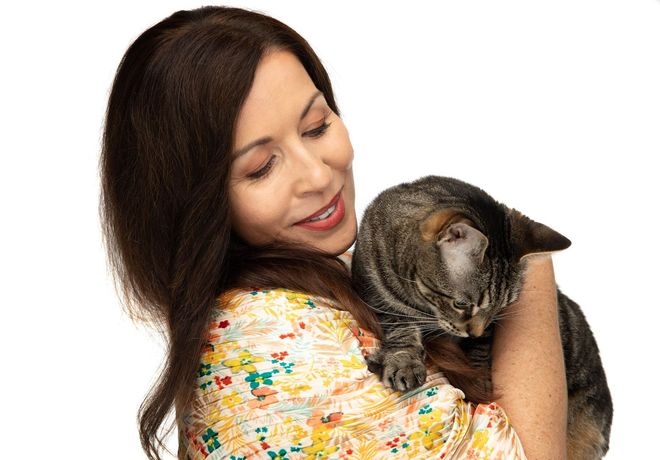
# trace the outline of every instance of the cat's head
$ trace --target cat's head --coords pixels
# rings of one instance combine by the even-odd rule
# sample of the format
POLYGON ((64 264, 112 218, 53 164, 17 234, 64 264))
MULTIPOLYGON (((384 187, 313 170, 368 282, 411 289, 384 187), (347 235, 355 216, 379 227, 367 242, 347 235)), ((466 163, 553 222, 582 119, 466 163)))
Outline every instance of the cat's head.
POLYGON ((420 223, 419 251, 416 261, 414 282, 417 294, 427 301, 425 307, 432 310, 442 328, 453 335, 462 337, 482 335, 485 329, 505 306, 515 301, 519 293, 527 256, 561 250, 570 246, 571 242, 556 231, 523 215, 516 210, 499 205, 498 212, 488 216, 487 222, 471 216, 464 210, 453 208, 445 208, 433 212, 420 223))

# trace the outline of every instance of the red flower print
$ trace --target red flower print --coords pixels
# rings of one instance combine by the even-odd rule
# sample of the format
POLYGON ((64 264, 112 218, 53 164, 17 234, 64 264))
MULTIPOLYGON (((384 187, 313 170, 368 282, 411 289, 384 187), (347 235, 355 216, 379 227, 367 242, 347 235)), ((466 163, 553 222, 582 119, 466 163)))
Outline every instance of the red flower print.
POLYGON ((305 323, 301 321, 299 323, 300 328, 305 329, 305 323))
POLYGON ((231 384, 231 376, 226 376, 221 378, 218 376, 214 376, 214 380, 219 389, 221 389, 230 384, 231 384))
POLYGON ((292 333, 288 333, 286 334, 280 334, 280 336, 278 336, 282 339, 289 338, 293 338, 296 336, 292 333))
POLYGON ((230 324, 228 320, 223 320, 218 323, 218 327, 221 328, 225 328, 230 324))

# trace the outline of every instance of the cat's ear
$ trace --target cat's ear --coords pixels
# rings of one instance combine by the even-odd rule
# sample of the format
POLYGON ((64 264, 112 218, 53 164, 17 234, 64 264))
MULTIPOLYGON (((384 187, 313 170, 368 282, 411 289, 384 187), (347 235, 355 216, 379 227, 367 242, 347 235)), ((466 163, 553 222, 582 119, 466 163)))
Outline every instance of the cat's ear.
POLYGON ((511 224, 511 234, 514 250, 514 259, 518 261, 527 256, 535 254, 551 252, 562 250, 568 248, 571 244, 570 240, 546 225, 536 222, 514 209, 510 209, 508 216, 511 224))
POLYGON ((419 227, 421 239, 434 244, 448 269, 457 281, 466 279, 482 262, 488 243, 487 237, 477 230, 474 222, 458 209, 452 207, 436 210, 421 221, 419 227))
POLYGON ((483 260, 488 243, 487 237, 474 227, 464 222, 457 222, 451 224, 439 233, 435 244, 439 250, 442 258, 452 274, 458 279, 465 279, 477 269, 483 260))

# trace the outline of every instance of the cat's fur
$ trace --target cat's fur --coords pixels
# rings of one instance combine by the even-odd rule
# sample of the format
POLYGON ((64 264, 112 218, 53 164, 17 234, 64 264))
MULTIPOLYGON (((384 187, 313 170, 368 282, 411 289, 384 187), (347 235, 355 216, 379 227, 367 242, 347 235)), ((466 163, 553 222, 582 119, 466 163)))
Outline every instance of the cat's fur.
MULTIPOLYGON (((359 294, 378 314, 384 334, 380 350, 368 357, 370 369, 380 374, 385 384, 397 390, 407 391, 421 385, 426 378, 424 338, 440 330, 458 339, 475 366, 490 366, 490 348, 493 322, 519 295, 525 270, 526 256, 565 249, 571 244, 569 240, 548 227, 532 220, 496 201, 482 190, 457 179, 435 176, 426 176, 415 181, 394 186, 380 193, 367 208, 362 219, 351 264, 353 282, 359 294)), ((608 450, 613 407, 609 390, 594 337, 579 306, 557 289, 560 328, 566 368, 569 400, 568 411, 568 444, 570 459, 601 458, 608 450)))

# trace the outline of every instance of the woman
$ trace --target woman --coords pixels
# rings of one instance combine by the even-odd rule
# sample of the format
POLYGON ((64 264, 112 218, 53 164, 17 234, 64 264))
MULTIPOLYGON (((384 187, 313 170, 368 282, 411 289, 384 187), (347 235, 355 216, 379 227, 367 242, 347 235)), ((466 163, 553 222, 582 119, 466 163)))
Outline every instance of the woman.
POLYGON ((145 31, 128 49, 116 74, 108 104, 102 155, 102 221, 110 261, 131 315, 157 324, 170 345, 162 376, 140 409, 140 439, 149 458, 160 458, 158 430, 174 403, 179 434, 179 458, 303 457, 376 458, 392 455, 439 458, 563 458, 565 454, 565 378, 557 322, 552 265, 549 257, 534 260, 516 312, 495 332, 493 380, 501 394, 494 405, 465 402, 464 394, 478 403, 484 398, 457 356, 437 355, 458 390, 434 367, 421 390, 403 395, 385 388, 367 369, 362 355, 377 345, 378 325, 372 312, 353 294, 346 266, 356 234, 351 142, 336 105, 327 73, 306 41, 285 25, 269 17, 237 8, 208 7, 178 12, 145 31), (515 432, 501 407, 505 407, 516 428, 515 432))

